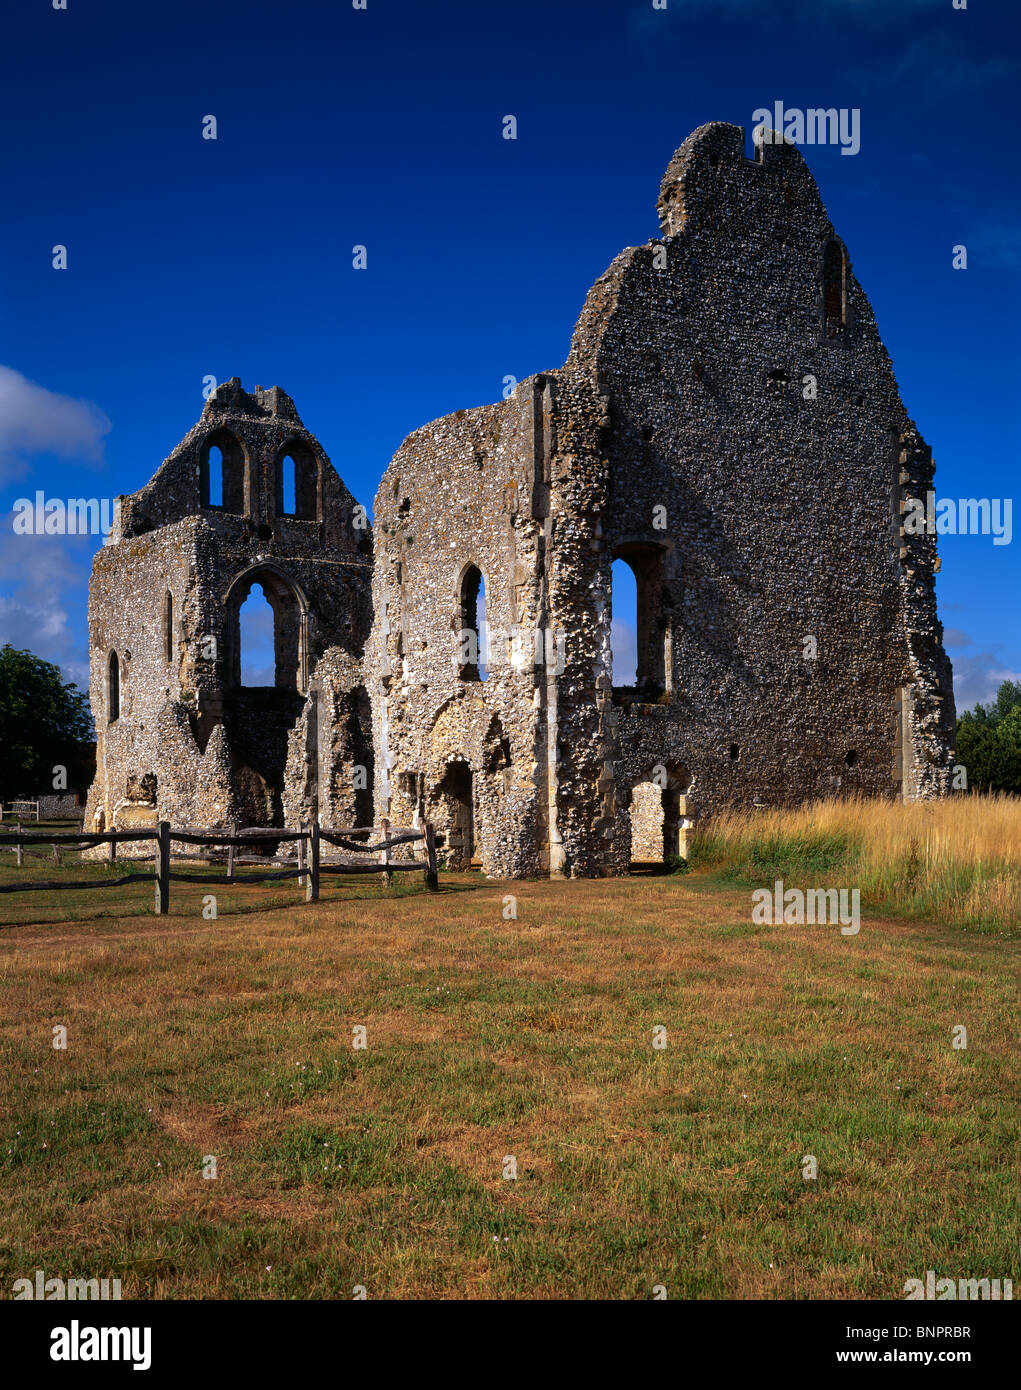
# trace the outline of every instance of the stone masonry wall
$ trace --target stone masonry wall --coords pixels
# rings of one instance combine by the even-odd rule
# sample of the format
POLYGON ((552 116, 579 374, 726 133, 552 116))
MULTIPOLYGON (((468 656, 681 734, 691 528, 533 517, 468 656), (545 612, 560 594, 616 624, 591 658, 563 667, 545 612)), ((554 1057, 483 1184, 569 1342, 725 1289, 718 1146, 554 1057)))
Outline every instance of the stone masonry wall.
POLYGON ((119 503, 117 527, 95 562, 90 592, 91 692, 98 733, 98 769, 87 812, 91 823, 289 824, 435 821, 446 864, 500 876, 626 874, 633 859, 684 853, 690 822, 729 805, 792 804, 837 793, 928 798, 949 790, 954 702, 934 596, 935 538, 904 535, 904 505, 932 485, 933 459, 904 407, 871 310, 799 150, 762 131, 749 158, 740 128, 715 122, 694 132, 673 156, 659 192, 660 236, 619 254, 587 295, 564 366, 523 380, 507 400, 433 421, 407 437, 381 479, 372 529, 284 392, 225 383, 147 486, 119 503), (262 584, 276 616, 275 685, 251 690, 241 684, 237 613, 253 582, 262 584), (613 687, 613 564, 621 559, 636 574, 638 675, 632 688, 613 687), (489 649, 473 650, 476 592, 483 586, 489 649), (212 505, 210 449, 223 450, 223 502, 212 505), (294 514, 282 515, 284 456, 294 461, 294 514), (117 654, 120 716, 112 720, 111 659, 117 654))
POLYGON ((236 379, 222 385, 207 403, 201 419, 140 493, 119 500, 117 526, 95 560, 90 588, 91 699, 97 726, 97 775, 87 807, 87 820, 110 827, 168 819, 177 825, 284 824, 313 815, 321 776, 332 808, 338 770, 320 757, 317 720, 308 714, 318 697, 316 670, 323 661, 326 684, 364 688, 360 662, 371 621, 371 538, 367 524, 316 440, 305 430, 289 397, 278 388, 247 394, 236 379), (250 689, 240 683, 239 610, 254 583, 260 584, 275 612, 276 686, 250 689), (223 454, 222 504, 209 502, 209 453, 214 444, 223 454), (282 459, 289 454, 295 461, 295 512, 283 515, 282 459), (119 715, 111 720, 111 655, 119 673, 119 715))
MULTIPOLYGON (((950 777, 953 699, 933 593, 934 539, 902 536, 902 504, 932 477, 928 455, 905 411, 873 315, 798 149, 760 136, 754 158, 747 158, 741 129, 716 123, 693 133, 676 154, 662 183, 659 239, 620 254, 589 294, 564 368, 520 384, 510 402, 444 419, 411 436, 391 465, 377 501, 374 670, 386 655, 390 673, 375 676, 376 733, 396 785, 390 805, 405 810, 401 779, 411 767, 428 805, 440 769, 428 761, 430 738, 484 779, 483 752, 440 712, 482 701, 514 735, 514 760, 530 747, 534 795, 506 805, 474 792, 483 864, 490 872, 626 873, 633 839, 626 825, 634 788, 653 781, 660 794, 665 853, 684 844, 686 820, 732 804, 786 804, 847 791, 883 796, 942 795, 950 777), (481 565, 495 622, 517 616, 564 637, 560 662, 476 688, 458 679, 444 637, 454 622, 457 576, 467 562, 481 565), (639 679, 632 690, 612 690, 612 563, 630 562, 639 582, 639 679), (531 508, 508 519, 501 497, 531 476, 531 508), (424 497, 408 493, 407 476, 430 481, 424 497), (497 806, 503 839, 497 852, 489 823, 497 806)), ((376 791, 385 802, 385 768, 376 791)))

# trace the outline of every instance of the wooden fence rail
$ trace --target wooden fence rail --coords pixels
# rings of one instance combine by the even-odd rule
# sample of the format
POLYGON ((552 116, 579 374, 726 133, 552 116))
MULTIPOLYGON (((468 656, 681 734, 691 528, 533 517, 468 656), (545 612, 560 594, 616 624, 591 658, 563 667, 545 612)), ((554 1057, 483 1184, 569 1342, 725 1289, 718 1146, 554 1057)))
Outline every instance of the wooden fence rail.
POLYGON ((414 870, 423 872, 428 889, 435 891, 438 887, 435 829, 430 821, 419 830, 394 828, 385 820, 378 826, 321 830, 317 823, 297 831, 263 827, 230 827, 223 830, 194 827, 172 828, 168 821, 160 821, 155 828, 122 831, 65 833, 22 832, 20 824, 16 833, 0 833, 0 849, 13 849, 21 867, 25 845, 50 844, 54 862, 60 864, 60 849, 91 848, 108 843, 112 860, 118 843, 154 841, 155 871, 132 873, 113 879, 74 881, 40 881, 0 885, 0 893, 113 887, 133 882, 155 882, 155 912, 161 916, 169 912, 170 882, 211 884, 234 883, 236 864, 270 864, 267 856, 237 856, 234 851, 241 846, 271 842, 295 843, 297 850, 296 867, 268 869, 257 876, 260 881, 296 878, 305 888, 306 902, 318 902, 322 874, 383 873, 387 885, 392 884, 394 872, 414 870), (180 873, 171 870, 171 843, 227 848, 227 875, 180 873), (321 841, 366 859, 335 863, 321 861, 321 841), (394 846, 421 842, 424 848, 423 860, 394 860, 389 853, 394 846), (379 831, 379 841, 360 843, 351 838, 356 835, 372 835, 379 831))

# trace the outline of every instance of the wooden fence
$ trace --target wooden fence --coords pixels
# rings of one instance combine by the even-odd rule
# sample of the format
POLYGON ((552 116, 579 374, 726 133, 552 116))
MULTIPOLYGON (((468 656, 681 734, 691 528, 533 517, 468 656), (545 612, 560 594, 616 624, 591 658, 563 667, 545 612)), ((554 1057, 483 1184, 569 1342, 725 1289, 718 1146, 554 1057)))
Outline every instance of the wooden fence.
MULTIPOLYGON (((117 843, 154 841, 155 869, 150 872, 130 872, 119 877, 78 881, 41 881, 0 885, 0 893, 30 891, 105 888, 146 881, 155 883, 155 912, 161 916, 169 911, 171 881, 220 884, 236 882, 236 866, 273 863, 266 855, 237 855, 237 848, 271 842, 296 844, 297 866, 269 869, 257 876, 260 881, 297 878, 308 902, 318 902, 322 875, 383 873, 388 886, 396 871, 423 871, 428 889, 438 889, 435 831, 430 821, 420 830, 395 828, 385 819, 378 826, 326 830, 315 824, 297 831, 278 828, 233 826, 223 830, 189 827, 174 829, 164 820, 154 828, 88 833, 23 832, 0 834, 0 849, 14 849, 18 866, 22 865, 26 846, 49 844, 59 866, 61 849, 85 849, 108 844, 110 860, 115 860, 117 843), (227 876, 175 872, 171 868, 170 843, 227 848, 227 876), (338 862, 324 861, 320 850, 323 842, 354 855, 375 855, 372 861, 351 858, 338 862), (393 847, 422 842, 425 859, 392 859, 393 847), (374 843, 357 837, 370 837, 379 830, 382 838, 374 843)), ((206 855, 175 855, 175 861, 206 855)))

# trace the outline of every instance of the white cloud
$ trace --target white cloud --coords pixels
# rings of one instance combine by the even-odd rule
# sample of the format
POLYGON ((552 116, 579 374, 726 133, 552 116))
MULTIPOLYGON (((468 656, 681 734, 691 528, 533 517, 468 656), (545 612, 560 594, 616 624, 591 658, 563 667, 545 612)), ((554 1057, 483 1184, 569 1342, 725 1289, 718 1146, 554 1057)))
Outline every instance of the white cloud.
POLYGON ((60 457, 97 463, 102 461, 105 438, 111 428, 111 422, 101 410, 91 402, 52 392, 9 367, 0 365, 0 478, 22 472, 21 456, 52 452, 60 457))
MULTIPOLYGON (((954 694, 958 715, 978 703, 987 704, 995 698, 999 686, 1005 681, 1021 681, 1021 671, 1013 669, 1006 663, 1003 656, 984 650, 973 655, 952 657, 954 694)), ((965 638, 964 642, 957 640, 950 642, 950 632, 947 636, 947 645, 960 646, 973 645, 967 634, 955 631, 954 639, 965 638)))
POLYGON ((12 528, 12 513, 4 517, 0 541, 0 583, 7 592, 0 596, 0 643, 8 642, 18 649, 26 649, 60 667, 66 680, 73 680, 84 690, 88 690, 89 670, 85 619, 90 552, 96 548, 96 538, 14 535, 12 528))

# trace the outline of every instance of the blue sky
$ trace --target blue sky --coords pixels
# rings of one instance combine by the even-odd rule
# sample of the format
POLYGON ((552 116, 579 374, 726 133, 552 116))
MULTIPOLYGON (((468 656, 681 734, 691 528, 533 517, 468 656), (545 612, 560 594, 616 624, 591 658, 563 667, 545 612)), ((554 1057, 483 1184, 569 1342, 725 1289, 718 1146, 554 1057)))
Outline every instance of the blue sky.
MULTIPOLYGON (((512 5, 454 0, 368 0, 364 12, 341 0, 146 3, 16 0, 6 13, 1 171, 8 207, 0 239, 0 640, 32 648, 84 683, 87 669, 86 582, 96 538, 14 536, 8 513, 19 496, 112 496, 139 488, 200 415, 204 376, 284 387, 356 496, 368 506, 387 461, 410 430, 454 409, 498 399, 504 380, 562 364, 586 291, 619 250, 656 235, 655 196, 673 150, 695 126, 716 118, 748 126, 759 106, 860 108, 861 153, 805 149, 830 214, 874 307, 908 409, 935 451, 939 496, 1012 497, 1018 458, 1019 188, 1016 116, 1021 44, 1012 0, 846 0, 666 0, 518 0, 512 5), (968 246, 968 270, 952 269, 952 247, 968 246), (518 140, 500 137, 505 114, 518 117, 518 140), (367 246, 368 270, 352 270, 354 245, 367 246), (218 139, 202 140, 202 118, 216 115, 218 139), (55 244, 68 247, 68 269, 51 267, 55 244)), ((996 548, 988 535, 943 538, 938 592, 961 706, 991 695, 1000 679, 1021 674, 1019 540, 996 548)))

